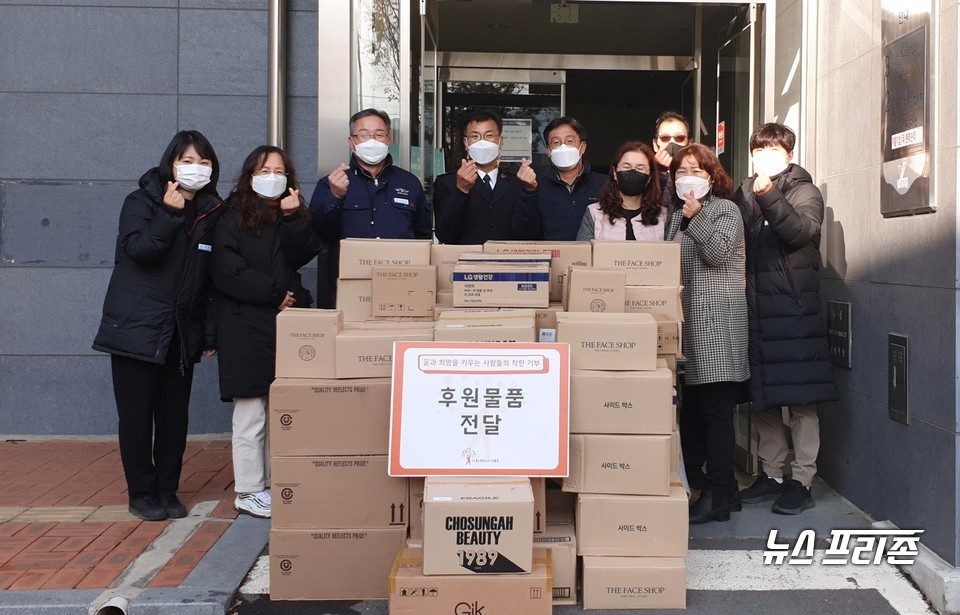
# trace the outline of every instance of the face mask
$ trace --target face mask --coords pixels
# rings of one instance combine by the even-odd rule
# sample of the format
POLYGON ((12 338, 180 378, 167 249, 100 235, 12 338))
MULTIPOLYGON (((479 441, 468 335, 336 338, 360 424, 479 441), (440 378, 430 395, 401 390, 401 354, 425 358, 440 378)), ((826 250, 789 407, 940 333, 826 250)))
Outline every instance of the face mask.
POLYGON ((273 173, 266 176, 254 175, 252 181, 252 190, 264 199, 272 200, 281 196, 285 191, 287 183, 287 179, 286 175, 280 175, 273 173))
POLYGON ((636 196, 641 194, 646 187, 649 179, 649 175, 635 170, 617 171, 617 182, 619 191, 624 195, 629 196, 636 196))
POLYGON ((711 184, 709 180, 695 176, 684 176, 676 179, 675 184, 676 193, 683 200, 689 192, 693 191, 694 197, 699 200, 706 196, 710 192, 711 184))
POLYGON ((671 157, 675 157, 677 152, 684 147, 673 141, 671 141, 665 148, 667 152, 671 157))
POLYGON ((579 149, 564 144, 550 151, 550 158, 555 167, 561 170, 568 170, 574 168, 578 163, 581 157, 579 149))
POLYGON ((468 146, 468 152, 471 158, 479 165, 486 165, 496 160, 500 152, 499 146, 495 143, 485 140, 481 140, 468 146))
POLYGON ((758 174, 762 174, 771 178, 783 172, 788 167, 787 154, 778 150, 772 149, 765 149, 754 152, 753 159, 754 169, 758 174))
POLYGON ((185 165, 175 165, 176 176, 176 180, 180 187, 190 191, 197 191, 209 184, 212 173, 212 167, 195 164, 187 164, 185 165))
POLYGON ((385 159, 389 151, 389 145, 374 139, 370 139, 355 145, 355 154, 364 162, 375 165, 378 164, 385 159))

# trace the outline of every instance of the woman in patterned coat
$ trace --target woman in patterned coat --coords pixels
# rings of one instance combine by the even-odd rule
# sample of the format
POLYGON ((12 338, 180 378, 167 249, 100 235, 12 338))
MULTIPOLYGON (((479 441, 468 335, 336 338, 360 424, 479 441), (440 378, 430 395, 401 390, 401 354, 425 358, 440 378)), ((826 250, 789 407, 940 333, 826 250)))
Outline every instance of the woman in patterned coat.
POLYGON ((681 248, 684 322, 683 351, 687 358, 684 393, 680 416, 680 434, 686 472, 692 486, 701 488, 701 496, 690 508, 690 524, 729 520, 731 511, 740 511, 738 488, 733 469, 734 436, 733 407, 745 397, 744 383, 749 379, 748 354, 748 313, 745 292, 745 246, 743 222, 738 206, 729 199, 734 185, 712 150, 700 144, 692 144, 676 152, 670 169, 683 215, 673 217, 665 235, 669 241, 682 231, 681 248))

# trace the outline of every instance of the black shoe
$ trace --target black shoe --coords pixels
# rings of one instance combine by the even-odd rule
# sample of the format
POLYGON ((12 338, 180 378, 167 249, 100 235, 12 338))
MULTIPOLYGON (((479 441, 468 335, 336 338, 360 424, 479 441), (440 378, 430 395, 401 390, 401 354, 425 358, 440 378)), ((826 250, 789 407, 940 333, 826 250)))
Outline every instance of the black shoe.
POLYGON ((168 514, 165 508, 160 502, 157 497, 151 494, 143 494, 130 497, 128 509, 130 513, 139 518, 148 521, 161 521, 168 518, 168 514))
POLYGON ((165 510, 168 518, 173 519, 179 519, 187 516, 187 512, 186 508, 178 498, 175 493, 162 494, 158 496, 159 502, 165 510))
POLYGON ((798 480, 790 479, 786 484, 784 492, 773 504, 772 509, 776 513, 792 515, 796 515, 815 506, 815 502, 812 496, 810 489, 804 486, 798 480))
POLYGON ((734 498, 722 495, 708 488, 702 491, 700 497, 689 509, 689 524, 694 525, 703 524, 714 520, 722 522, 730 521, 730 512, 736 510, 732 507, 737 506, 734 498))
POLYGON ((754 483, 749 487, 740 492, 741 502, 749 504, 757 503, 778 498, 785 492, 786 486, 786 481, 781 483, 772 478, 768 477, 765 473, 761 473, 754 483))

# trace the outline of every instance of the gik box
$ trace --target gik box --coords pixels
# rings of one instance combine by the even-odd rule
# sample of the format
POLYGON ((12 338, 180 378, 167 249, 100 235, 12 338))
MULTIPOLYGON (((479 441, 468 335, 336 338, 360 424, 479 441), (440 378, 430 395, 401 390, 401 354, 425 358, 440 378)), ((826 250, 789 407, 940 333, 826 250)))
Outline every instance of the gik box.
POLYGON ((549 289, 550 267, 543 263, 470 263, 460 262, 454 268, 454 307, 525 307, 536 308, 547 307, 549 303, 549 289))
POLYGON ((366 322, 364 323, 350 323, 336 336, 336 378, 369 378, 392 377, 393 345, 395 341, 433 341, 433 322, 418 323, 414 322, 366 322))
POLYGON ((424 491, 424 549, 423 572, 428 575, 463 575, 521 573, 531 572, 532 566, 534 503, 532 490, 529 479, 466 478, 426 477, 424 491))
POLYGON ((609 610, 686 609, 686 567, 684 558, 629 557, 615 557, 587 556, 583 559, 583 610, 605 609, 609 610))
POLYGON ((342 310, 344 322, 360 322, 368 320, 372 317, 372 281, 368 279, 357 280, 341 279, 337 281, 337 309, 342 310))
POLYGON ((671 285, 675 286, 680 284, 680 246, 679 242, 655 241, 638 241, 594 240, 592 244, 592 264, 596 267, 620 268, 626 270, 628 285, 671 285))
POLYGON ((675 422, 673 400, 673 375, 665 366, 652 371, 620 371, 572 370, 570 382, 570 432, 582 434, 670 434, 675 422))
POLYGON ((544 533, 534 537, 534 545, 539 548, 544 548, 550 551, 553 565, 553 605, 577 605, 577 558, 576 531, 573 523, 556 525, 548 525, 544 533))
POLYGON ((584 493, 652 495, 666 495, 670 493, 670 453, 671 447, 669 435, 623 435, 571 434, 569 474, 563 481, 563 490, 584 493))
POLYGON ((372 280, 371 295, 373 316, 418 316, 431 317, 436 300, 436 267, 431 265, 424 266, 375 266, 372 270, 372 280))
POLYGON ((336 378, 336 364, 335 359, 336 337, 342 326, 342 313, 338 310, 327 310, 300 308, 286 308, 278 313, 276 320, 277 337, 276 342, 276 378, 336 378))
POLYGON ((543 549, 536 549, 532 555, 533 565, 530 573, 521 575, 480 575, 469 577, 451 575, 439 576, 426 576, 423 570, 424 550, 408 548, 398 554, 389 576, 390 595, 388 612, 392 615, 552 615, 552 566, 550 552, 543 549))
POLYGON ((550 290, 550 301, 557 302, 563 302, 565 279, 570 266, 592 266, 591 246, 589 241, 563 241, 559 242, 537 241, 487 241, 483 247, 484 252, 517 253, 526 253, 548 251, 551 257, 550 290))
POLYGON ((430 265, 432 240, 369 239, 341 239, 340 244, 339 279, 371 279, 373 266, 391 266, 430 265))
POLYGON ((682 321, 684 317, 681 302, 682 286, 654 286, 627 286, 625 294, 624 311, 628 313, 649 313, 656 316, 662 316, 669 320, 682 321))
POLYGON ((374 529, 311 529, 303 530, 273 529, 270 533, 270 600, 379 600, 388 598, 390 570, 398 551, 403 548, 406 537, 406 527, 374 529))
POLYGON ((635 496, 579 493, 577 511, 578 549, 580 555, 605 555, 659 557, 684 557, 688 552, 688 499, 681 485, 673 485, 668 496, 635 496))
POLYGON ((387 476, 387 457, 383 455, 365 456, 278 457, 272 457, 272 474, 273 494, 272 523, 274 528, 356 528, 407 527, 409 518, 408 479, 387 476))
POLYGON ((348 380, 328 379, 276 379, 270 387, 269 407, 270 425, 269 430, 270 452, 274 457, 324 455, 383 455, 388 454, 391 378, 372 378, 348 380))
POLYGON ((469 252, 482 251, 482 245, 433 244, 431 247, 430 264, 436 266, 437 292, 453 290, 452 276, 454 267, 462 253, 469 252))
POLYGON ((535 312, 531 309, 505 309, 496 311, 444 311, 437 319, 434 330, 434 341, 510 342, 535 342, 535 312))
POLYGON ((624 370, 652 370, 656 368, 657 340, 657 325, 655 319, 649 314, 594 313, 574 312, 559 312, 557 316, 557 341, 570 343, 571 369, 624 370))
POLYGON ((571 266, 568 271, 567 280, 565 284, 564 310, 571 312, 624 312, 626 285, 626 272, 621 269, 611 269, 571 266))

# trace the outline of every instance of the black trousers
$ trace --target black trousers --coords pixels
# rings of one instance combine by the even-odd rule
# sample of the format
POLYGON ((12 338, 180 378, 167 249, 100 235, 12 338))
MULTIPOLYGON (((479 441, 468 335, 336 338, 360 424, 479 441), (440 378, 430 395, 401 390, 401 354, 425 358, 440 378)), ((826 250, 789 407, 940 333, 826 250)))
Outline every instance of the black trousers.
POLYGON ((119 418, 119 446, 129 495, 174 493, 178 490, 188 426, 188 410, 193 378, 193 367, 185 365, 182 375, 180 369, 180 345, 175 334, 164 365, 112 355, 113 383, 119 418))
POLYGON ((735 432, 732 411, 741 396, 742 383, 728 382, 717 382, 685 387, 679 419, 680 435, 685 468, 691 486, 710 489, 719 493, 735 494, 737 488, 734 469, 735 432), (702 468, 706 462, 706 473, 702 468))

